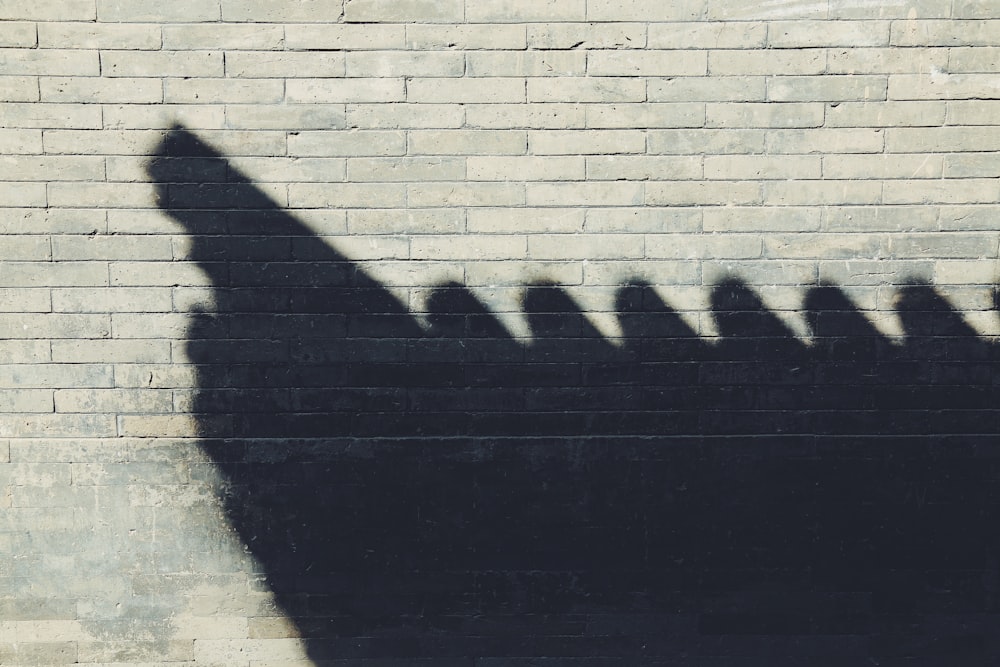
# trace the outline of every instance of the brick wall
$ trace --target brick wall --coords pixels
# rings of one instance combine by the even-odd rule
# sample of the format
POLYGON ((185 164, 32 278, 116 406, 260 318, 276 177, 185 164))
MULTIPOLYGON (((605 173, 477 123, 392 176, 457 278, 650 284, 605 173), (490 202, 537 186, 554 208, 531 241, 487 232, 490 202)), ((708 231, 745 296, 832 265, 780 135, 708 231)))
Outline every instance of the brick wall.
POLYGON ((0 664, 342 665, 484 667, 542 665, 988 665, 1000 655, 1000 491, 996 305, 1000 208, 1000 6, 989 0, 768 2, 613 0, 38 0, 0 2, 0 645, 0 664))

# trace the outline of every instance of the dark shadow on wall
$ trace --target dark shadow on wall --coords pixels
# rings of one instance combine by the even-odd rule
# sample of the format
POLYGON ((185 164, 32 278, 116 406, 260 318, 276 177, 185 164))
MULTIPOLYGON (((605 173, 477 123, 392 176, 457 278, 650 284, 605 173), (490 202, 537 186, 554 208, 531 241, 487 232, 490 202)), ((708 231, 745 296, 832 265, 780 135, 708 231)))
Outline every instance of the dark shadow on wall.
POLYGON ((653 290, 639 283, 621 287, 617 305, 625 338, 617 346, 602 338, 567 294, 555 286, 529 286, 523 304, 534 337, 526 344, 513 338, 462 285, 443 285, 432 295, 426 328, 387 290, 277 206, 194 135, 178 127, 148 166, 165 210, 190 234, 191 256, 211 278, 217 307, 192 316, 186 347, 200 383, 195 408, 205 435, 202 444, 227 479, 225 503, 231 521, 261 564, 278 600, 306 638, 313 660, 365 665, 596 665, 1000 665, 1000 526, 997 346, 978 337, 928 284, 900 287, 898 311, 907 336, 901 344, 884 338, 834 285, 809 289, 804 308, 814 337, 808 345, 796 337, 736 278, 714 288, 711 309, 721 336, 716 343, 699 338, 653 290))

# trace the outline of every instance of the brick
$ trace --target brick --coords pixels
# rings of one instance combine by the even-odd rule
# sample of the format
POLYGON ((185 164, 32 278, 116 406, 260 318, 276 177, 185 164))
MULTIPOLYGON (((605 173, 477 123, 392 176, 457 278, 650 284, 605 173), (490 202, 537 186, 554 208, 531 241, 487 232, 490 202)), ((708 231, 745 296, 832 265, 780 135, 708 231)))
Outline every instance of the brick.
POLYGON ((995 74, 970 73, 966 74, 950 74, 933 71, 930 75, 920 74, 894 74, 889 76, 888 99, 897 100, 919 100, 994 99, 1000 99, 1000 87, 995 74))
POLYGON ((67 206, 100 207, 109 208, 113 207, 136 208, 152 207, 156 205, 157 199, 153 186, 146 183, 123 184, 119 183, 68 183, 52 182, 47 185, 48 206, 57 207, 67 206))
POLYGON ((943 157, 939 155, 911 154, 894 154, 892 155, 828 155, 823 157, 823 177, 833 179, 892 179, 941 178, 943 169, 943 157))
POLYGON ((288 137, 288 155, 305 157, 310 156, 326 157, 341 156, 393 156, 406 154, 406 135, 401 131, 353 130, 344 132, 332 131, 300 132, 288 137))
POLYGON ((0 6, 0 19, 7 20, 52 21, 92 21, 96 19, 96 7, 95 0, 41 0, 28 4, 17 2, 6 2, 0 6))
POLYGON ((161 48, 161 29, 159 25, 149 24, 79 23, 43 22, 38 25, 38 45, 43 48, 88 49, 111 49, 154 50, 161 48))
POLYGON ((30 665, 47 664, 71 664, 76 662, 77 648, 75 641, 62 642, 12 643, 0 642, 0 659, 6 664, 30 665))
POLYGON ((166 7, 154 0, 97 0, 97 17, 99 21, 111 23, 122 22, 187 22, 216 21, 220 19, 219 3, 214 1, 190 0, 176 0, 166 7))
POLYGON ((467 260, 471 259, 479 261, 490 260, 524 259, 527 252, 527 238, 522 235, 494 235, 485 234, 467 237, 422 235, 413 237, 411 241, 411 258, 416 259, 453 260, 467 260))
POLYGON ((882 130, 836 129, 797 130, 796 129, 768 131, 766 145, 769 153, 874 153, 881 152, 885 143, 882 130))
POLYGON ((886 152, 896 153, 933 152, 974 152, 996 150, 1000 143, 1000 139, 995 131, 987 127, 937 127, 933 128, 890 128, 886 130, 886 152))
POLYGON ((995 125, 996 113, 1000 111, 1000 101, 984 100, 964 100, 960 101, 947 101, 946 106, 946 125, 995 125))
POLYGON ((71 286, 91 286, 96 287, 108 285, 107 265, 100 262, 82 262, 64 263, 42 262, 11 262, 5 263, 3 274, 0 274, 0 284, 5 287, 71 286))
POLYGON ((706 156, 704 164, 704 178, 709 179, 721 179, 725 180, 748 179, 765 180, 803 178, 819 178, 821 174, 821 165, 819 156, 762 156, 732 155, 730 156, 706 156))
POLYGON ((414 78, 407 81, 405 97, 408 102, 465 103, 505 103, 525 101, 525 80, 521 78, 492 78, 488 79, 442 78, 414 78))
POLYGON ((16 21, 10 21, 0 24, 0 48, 17 47, 35 47, 37 44, 37 33, 35 24, 30 22, 16 21))
POLYGON ((276 106, 247 104, 235 104, 224 106, 224 119, 220 124, 232 129, 277 130, 289 130, 293 131, 314 130, 345 129, 348 123, 345 105, 334 104, 328 105, 276 106))
POLYGON ((654 103, 626 104, 592 104, 586 106, 586 127, 596 129, 661 128, 702 127, 705 123, 705 105, 698 103, 654 103))
POLYGON ((16 289, 0 288, 0 312, 48 312, 52 311, 50 291, 46 289, 16 289))
POLYGON ((892 22, 891 44, 895 46, 993 46, 1000 45, 1000 20, 911 20, 892 22))
POLYGON ((463 211, 446 209, 414 209, 410 208, 402 211, 395 209, 380 209, 352 210, 347 213, 345 233, 356 234, 434 234, 455 233, 464 231, 467 217, 463 211))
POLYGON ((360 103, 404 101, 409 91, 404 85, 404 80, 400 78, 358 78, 354 79, 296 79, 288 81, 285 85, 286 101, 293 103, 360 103))
POLYGON ((52 308, 55 312, 80 313, 133 312, 168 312, 172 310, 172 295, 170 289, 132 288, 116 288, 102 291, 99 300, 95 299, 93 288, 54 288, 51 293, 52 308))
POLYGON ((839 75, 828 74, 820 77, 792 76, 775 76, 768 81, 767 92, 768 99, 773 102, 836 101, 885 100, 887 91, 887 80, 884 76, 839 75))
POLYGON ((590 208, 586 210, 585 230, 589 232, 609 233, 684 232, 695 232, 701 229, 702 215, 700 209, 677 207, 666 208, 644 207, 618 207, 614 208, 590 208))
POLYGON ((625 77, 569 77, 550 80, 546 78, 527 78, 527 101, 532 102, 641 102, 646 100, 646 88, 644 80, 625 77))
POLYGON ((827 50, 818 48, 803 48, 792 50, 765 49, 757 50, 748 50, 744 49, 730 50, 716 49, 708 52, 707 73, 716 76, 751 75, 766 73, 779 73, 783 76, 790 75, 805 75, 825 73, 827 66, 827 50))
POLYGON ((480 183, 430 183, 408 185, 406 194, 408 205, 420 207, 451 206, 517 206, 525 204, 524 186, 520 184, 478 182, 480 183))
POLYGON ((365 129, 397 129, 401 128, 428 129, 459 128, 465 123, 465 106, 457 104, 416 104, 394 103, 392 104, 346 104, 346 125, 352 128, 365 129))
POLYGON ((50 243, 47 236, 22 236, 5 239, 4 245, 0 250, 0 259, 7 260, 30 261, 43 261, 51 259, 50 243))
POLYGON ((761 48, 765 46, 768 24, 763 22, 740 21, 736 22, 721 21, 717 22, 701 20, 696 22, 654 23, 648 25, 647 47, 661 49, 688 48, 717 49, 750 49, 761 48))
POLYGON ((202 130, 207 129, 222 129, 227 127, 225 109, 222 105, 159 105, 128 104, 124 105, 103 105, 103 119, 104 127, 112 131, 122 130, 171 129, 179 123, 189 128, 202 130))
POLYGON ((406 26, 405 45, 408 49, 431 51, 449 49, 473 50, 482 49, 499 49, 522 50, 527 47, 525 26, 512 24, 439 25, 419 23, 414 23, 406 26))
POLYGON ((978 203, 987 204, 996 202, 1000 196, 1000 186, 995 179, 985 178, 965 178, 935 181, 917 180, 887 180, 884 187, 883 201, 887 204, 940 204, 978 203))
POLYGON ((764 102, 766 95, 765 76, 745 76, 723 77, 702 77, 653 78, 648 81, 648 90, 647 102, 690 102, 695 101, 764 102))
POLYGON ((591 182, 557 183, 527 183, 526 188, 526 204, 530 206, 592 206, 596 205, 615 206, 639 205, 643 203, 644 195, 644 184, 621 181, 607 182, 589 181, 591 182))
POLYGON ((411 22, 434 23, 463 23, 465 12, 464 0, 346 0, 344 7, 344 21, 362 23, 407 23, 411 22))
POLYGON ((0 123, 6 128, 33 128, 98 129, 102 127, 101 107, 91 105, 24 103, 8 103, 0 107, 0 123))
POLYGON ((772 48, 799 48, 848 46, 854 48, 870 46, 884 46, 889 44, 890 22, 875 20, 853 21, 849 20, 823 21, 798 20, 794 21, 774 21, 769 23, 767 45, 772 48))
POLYGON ((820 230, 822 216, 822 210, 812 207, 783 207, 779 209, 763 208, 717 207, 704 210, 703 230, 708 232, 811 232, 820 230))
POLYGON ((164 101, 163 84, 159 78, 124 78, 74 77, 44 77, 39 80, 40 99, 45 102, 104 103, 158 103, 164 101))
POLYGON ((949 8, 934 0, 909 0, 904 3, 895 4, 881 3, 842 3, 832 4, 829 9, 829 19, 909 19, 946 18, 952 15, 949 8))
POLYGON ((586 168, 584 159, 579 157, 489 156, 489 157, 468 157, 468 179, 474 181, 512 181, 563 180, 583 180, 586 176, 586 168))
POLYGON ((760 258, 762 251, 762 242, 759 234, 725 234, 706 236, 679 234, 648 234, 645 239, 645 257, 655 259, 673 259, 680 260, 703 259, 717 259, 760 258))
POLYGON ((824 104, 816 102, 790 102, 781 104, 771 103, 710 103, 705 105, 705 127, 757 128, 797 128, 818 127, 824 124, 824 104))
POLYGON ((404 158, 349 158, 347 165, 347 180, 354 182, 396 182, 419 181, 459 181, 465 178, 465 161, 461 158, 440 158, 402 157, 404 158))
POLYGON ((645 185, 645 204, 659 206, 716 206, 723 205, 727 206, 757 204, 762 202, 760 185, 758 183, 742 181, 678 181, 674 182, 652 181, 645 185))
POLYGON ((131 641, 78 641, 78 660, 82 662, 110 664, 121 663, 139 665, 143 663, 154 663, 158 661, 174 662, 183 664, 185 661, 192 662, 194 658, 194 642, 190 640, 173 640, 165 642, 131 641))
POLYGON ((678 130, 667 129, 663 130, 649 130, 648 135, 648 153, 653 154, 695 155, 710 154, 740 154, 764 152, 766 133, 761 130, 727 129, 723 130, 677 129, 678 130))
POLYGON ((640 23, 539 23, 527 25, 527 47, 534 49, 605 49, 644 48, 646 41, 646 24, 640 23))
POLYGON ((586 20, 588 11, 587 0, 477 0, 466 7, 466 21, 473 23, 517 23, 540 22, 581 21, 586 20))
POLYGON ((38 78, 33 76, 0 76, 0 102, 33 102, 38 101, 40 96, 38 78))
POLYGON ((488 132, 479 130, 416 130, 409 132, 408 152, 412 155, 474 155, 478 154, 489 155, 522 155, 526 152, 527 142, 526 132, 513 130, 488 132))
MULTIPOLYGON (((943 157, 943 174, 945 178, 991 178, 1000 177, 1000 164, 988 153, 961 153, 963 154, 947 155, 943 157)), ((931 157, 941 157, 939 156, 927 156, 931 157)))
MULTIPOLYGON (((0 365, 17 363, 24 364, 38 364, 50 361, 50 346, 48 341, 32 340, 19 340, 17 341, 7 341, 0 352, 0 365)), ((0 370, 0 378, 10 381, 10 374, 0 370)), ((9 366, 0 366, 0 368, 9 369, 9 366)), ((3 384, 0 379, 0 386, 8 386, 3 384)))
POLYGON ((908 258, 995 258, 997 254, 996 240, 988 233, 949 233, 945 234, 925 233, 889 234, 884 240, 882 248, 887 257, 895 259, 908 258))
POLYGON ((703 177, 702 161, 701 157, 685 156, 638 156, 620 155, 609 156, 601 155, 587 158, 586 164, 587 178, 593 180, 673 180, 699 179, 703 177))
POLYGON ((96 156, 45 156, 25 155, 23 156, 0 156, 0 181, 14 180, 27 181, 69 181, 102 179, 104 175, 104 160, 96 156))
POLYGON ((106 214, 99 210, 73 209, 54 209, 2 208, 0 212, 0 232, 7 234, 66 233, 90 234, 106 231, 106 214))
POLYGON ((574 51, 524 51, 520 52, 502 51, 474 51, 466 55, 465 75, 472 77, 489 77, 493 76, 514 77, 579 76, 586 74, 587 66, 586 53, 574 51))
POLYGON ((135 260, 171 260, 172 256, 169 238, 141 236, 108 236, 100 235, 83 237, 73 236, 55 236, 52 242, 52 257, 56 260, 130 259, 135 260))
POLYGON ((967 19, 978 18, 987 19, 996 17, 996 9, 991 0, 956 0, 953 4, 951 16, 960 19, 967 19))
MULTIPOLYGON (((61 389, 54 392, 55 411, 61 413, 93 413, 97 412, 124 413, 157 413, 170 412, 172 408, 172 391, 165 389, 108 389, 104 390, 84 389, 61 389)), ((166 349, 169 355, 169 344, 166 349)))
POLYGON ((622 51, 596 51, 588 56, 588 73, 592 76, 696 76, 705 75, 708 71, 708 55, 703 51, 620 50, 622 51))
POLYGON ((150 271, 150 264, 146 262, 113 262, 105 266, 106 272, 105 280, 110 280, 110 285, 116 287, 149 286, 202 285, 209 284, 209 278, 195 266, 190 264, 168 263, 158 264, 155 272, 150 271))
POLYGON ((941 69, 952 73, 969 72, 995 72, 1000 64, 1000 47, 959 47, 946 50, 949 54, 949 58, 946 64, 938 66, 941 69))
MULTIPOLYGON (((230 51, 225 53, 225 76, 240 78, 260 78, 343 77, 346 71, 344 54, 313 52, 308 53, 265 51, 230 51)), ((223 75, 220 67, 218 76, 223 75)))
POLYGON ((895 231, 936 227, 938 211, 931 207, 868 207, 832 206, 822 210, 822 230, 827 231, 849 231, 862 232, 895 231))
POLYGON ((638 130, 539 130, 528 132, 528 152, 537 155, 570 155, 615 153, 620 154, 645 152, 646 134, 638 130))
POLYGON ((44 207, 48 204, 45 183, 20 182, 0 182, 0 200, 12 206, 21 207, 44 207))
POLYGON ((520 208, 515 210, 487 208, 476 208, 468 210, 468 231, 472 233, 526 233, 535 232, 560 233, 583 232, 584 210, 577 208, 520 208))
MULTIPOLYGON (((37 389, 19 389, 15 390, 1 389, 0 394, 0 400, 5 407, 5 411, 16 413, 48 413, 53 412, 53 406, 52 391, 37 389)), ((39 481, 36 477, 33 481, 36 485, 39 481)))
POLYGON ((294 183, 288 187, 289 205, 293 207, 315 208, 322 207, 344 208, 365 207, 403 207, 406 202, 406 188, 403 184, 385 183, 304 184, 294 183))
POLYGON ((101 55, 100 63, 101 75, 107 77, 220 77, 224 75, 223 53, 219 51, 160 51, 144 53, 138 53, 131 51, 103 51, 101 55))
POLYGON ((644 236, 640 234, 620 234, 616 235, 604 234, 595 235, 583 234, 576 234, 568 236, 540 235, 528 237, 528 254, 532 259, 551 260, 574 259, 621 259, 638 258, 644 256, 644 236))
POLYGON ((832 104, 827 106, 825 125, 829 127, 849 127, 936 126, 944 124, 946 108, 944 102, 927 102, 868 101, 864 102, 847 102, 832 104))
POLYGON ((285 47, 290 50, 341 50, 346 51, 365 50, 401 49, 406 47, 406 28, 402 25, 354 24, 346 25, 285 25, 285 47))
POLYGON ((106 315, 48 313, 32 315, 31 326, 27 326, 21 317, 3 312, 0 316, 0 331, 4 332, 4 338, 104 338, 110 335, 110 318, 106 315))
POLYGON ((587 20, 596 22, 603 21, 619 22, 623 17, 641 17, 645 20, 653 22, 688 21, 701 19, 705 3, 701 0, 694 0, 680 4, 676 3, 661 3, 654 0, 587 0, 587 20))
POLYGON ((763 238, 763 254, 764 258, 789 259, 832 259, 839 258, 850 259, 879 256, 880 240, 878 236, 849 234, 775 234, 763 238))
POLYGON ((261 22, 265 23, 282 22, 319 23, 321 24, 336 23, 343 17, 343 3, 339 0, 301 0, 293 3, 285 2, 274 3, 267 0, 222 0, 222 20, 228 22, 261 22))
POLYGON ((346 180, 346 161, 339 158, 296 158, 274 157, 242 157, 229 160, 229 165, 242 173, 247 174, 257 183, 306 182, 341 182, 346 180))
POLYGON ((839 48, 829 50, 827 71, 832 74, 863 74, 886 73, 890 74, 913 73, 927 73, 949 69, 949 50, 942 48, 921 49, 917 48, 902 49, 892 48, 839 48))
POLYGON ((281 80, 271 79, 205 79, 164 79, 163 84, 163 102, 170 104, 198 104, 279 103, 285 95, 285 86, 281 80))
MULTIPOLYGON (((113 416, 97 415, 30 414, 8 414, 4 420, 0 422, 0 437, 46 437, 50 438, 73 437, 112 437, 117 434, 113 416)), ((13 498, 13 507, 77 507, 82 508, 93 507, 93 495, 76 487, 14 487, 13 498)))
POLYGON ((767 5, 749 5, 733 0, 711 0, 706 7, 703 18, 711 20, 723 20, 736 21, 753 20, 757 21, 764 20, 776 21, 798 19, 823 19, 828 17, 828 7, 822 3, 788 3, 784 2, 767 5))
POLYGON ((204 24, 162 25, 162 45, 164 49, 184 50, 201 49, 213 50, 218 49, 272 50, 281 50, 284 46, 284 31, 282 25, 269 25, 260 23, 248 24, 214 23, 202 23, 204 24))
POLYGON ((466 105, 466 126, 474 128, 500 129, 523 128, 546 128, 550 129, 583 128, 586 124, 586 109, 581 105, 552 103, 530 104, 522 103, 518 104, 498 104, 466 105))
POLYGON ((764 203, 783 206, 855 204, 879 204, 882 198, 882 183, 878 181, 789 180, 764 182, 764 203))
POLYGON ((38 154, 42 152, 42 132, 32 129, 14 129, 0 128, 0 148, 2 148, 4 154, 38 154))
POLYGON ((128 437, 197 437, 201 435, 211 436, 228 435, 232 430, 221 416, 203 417, 199 419, 193 415, 121 415, 117 417, 117 430, 120 435, 128 437))
MULTIPOLYGON (((44 355, 29 350, 22 358, 27 362, 32 361, 32 356, 38 359, 38 363, 12 364, 8 363, 0 364, 0 387, 26 389, 34 388, 43 389, 80 387, 87 388, 112 387, 114 382, 112 366, 97 364, 46 364, 48 353, 44 355)), ((35 341, 22 341, 27 345, 31 345, 35 341)))

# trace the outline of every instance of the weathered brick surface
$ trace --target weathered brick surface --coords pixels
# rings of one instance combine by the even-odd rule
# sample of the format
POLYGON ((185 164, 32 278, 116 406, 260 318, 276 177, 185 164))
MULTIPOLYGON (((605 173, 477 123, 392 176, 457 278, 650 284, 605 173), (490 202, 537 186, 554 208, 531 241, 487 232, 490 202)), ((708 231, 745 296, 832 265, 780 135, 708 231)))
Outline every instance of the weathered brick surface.
POLYGON ((1000 394, 996 284, 1000 276, 1000 4, 986 0, 747 2, 731 0, 0 0, 0 664, 460 666, 998 664, 1000 394))

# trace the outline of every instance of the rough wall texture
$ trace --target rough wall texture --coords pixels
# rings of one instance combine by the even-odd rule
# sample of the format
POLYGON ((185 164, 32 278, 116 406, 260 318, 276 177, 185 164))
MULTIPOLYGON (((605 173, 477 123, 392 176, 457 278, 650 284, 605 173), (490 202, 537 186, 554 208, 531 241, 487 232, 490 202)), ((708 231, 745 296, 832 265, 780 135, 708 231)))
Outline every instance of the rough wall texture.
POLYGON ((994 0, 845 0, 734 2, 722 0, 2 0, 0 12, 0 664, 339 665, 556 666, 996 665, 1000 656, 1000 433, 996 299, 1000 181, 1000 8, 994 0))

